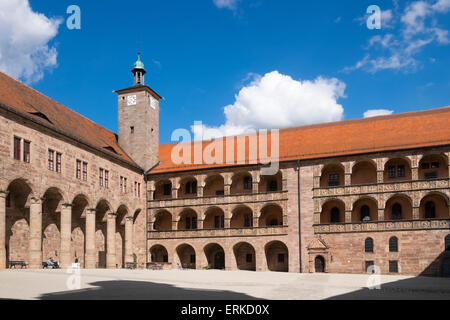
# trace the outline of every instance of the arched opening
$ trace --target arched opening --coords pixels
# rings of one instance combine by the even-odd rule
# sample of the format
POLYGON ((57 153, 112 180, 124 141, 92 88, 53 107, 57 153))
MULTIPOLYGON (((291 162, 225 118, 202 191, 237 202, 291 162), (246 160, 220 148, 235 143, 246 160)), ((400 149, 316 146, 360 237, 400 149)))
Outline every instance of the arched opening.
POLYGON ((399 251, 398 246, 398 238, 394 236, 389 239, 389 252, 397 252, 399 251))
POLYGON ((107 232, 107 224, 108 214, 112 212, 110 204, 105 200, 100 200, 96 207, 96 216, 95 239, 96 263, 97 268, 106 268, 106 264, 107 232))
POLYGON ((230 223, 231 228, 249 228, 253 227, 253 214, 252 209, 246 206, 242 205, 237 207, 232 211, 232 217, 230 223))
POLYGON ((412 203, 411 199, 406 196, 402 195, 392 197, 386 204, 385 213, 385 220, 389 221, 402 220, 412 220, 412 203))
POLYGON ((214 175, 209 177, 208 177, 205 182, 204 192, 204 196, 219 196, 224 195, 224 178, 220 175, 214 175))
POLYGON ((448 219, 450 216, 448 201, 446 197, 441 194, 436 193, 432 193, 424 197, 421 201, 419 211, 420 219, 448 219))
POLYGON ((373 184, 377 183, 377 169, 375 164, 371 161, 360 161, 353 166, 351 178, 351 184, 354 185, 373 184))
POLYGON ((72 202, 72 218, 71 241, 71 257, 73 262, 78 263, 82 266, 85 266, 85 231, 86 223, 85 225, 86 210, 89 206, 88 199, 83 195, 77 195, 72 202))
POLYGON ((236 173, 232 178, 231 190, 230 193, 233 194, 245 194, 252 193, 253 186, 253 182, 252 177, 249 172, 243 172, 239 173, 236 173))
POLYGON ((206 211, 205 216, 203 223, 203 229, 222 229, 226 226, 224 226, 225 221, 224 218, 225 218, 223 210, 217 207, 214 207, 210 208, 206 211))
POLYGON ((343 166, 340 164, 329 164, 323 168, 320 180, 320 187, 323 188, 342 186, 345 185, 345 172, 343 166))
POLYGON ((447 178, 449 177, 448 160, 446 156, 439 154, 431 154, 422 158, 419 164, 419 179, 424 180, 447 178))
POLYGON ((31 187, 22 179, 17 179, 10 183, 7 190, 9 193, 6 203, 6 262, 8 266, 9 261, 23 261, 28 264, 29 262, 29 233, 30 205, 29 201, 32 191, 31 187))
POLYGON ((178 246, 176 250, 183 269, 196 269, 196 255, 195 250, 191 245, 185 244, 183 244, 178 246))
POLYGON ((326 267, 325 263, 325 259, 321 256, 316 256, 315 261, 315 272, 318 273, 325 273, 326 267))
POLYGON ((170 180, 166 179, 164 180, 158 181, 155 185, 154 199, 157 200, 164 199, 168 199, 172 198, 172 183, 170 180))
POLYGON ((265 251, 268 269, 271 271, 280 272, 289 272, 289 255, 287 246, 283 242, 279 241, 273 241, 268 243, 265 247, 265 251))
POLYGON ((394 182, 411 180, 412 176, 410 164, 406 159, 400 158, 396 158, 388 161, 385 166, 384 175, 384 182, 394 182))
POLYGON ((237 267, 239 270, 256 271, 256 255, 254 247, 250 244, 246 242, 240 242, 233 247, 233 249, 236 261, 237 267))
POLYGON ((187 177, 189 178, 185 178, 180 181, 180 188, 178 192, 178 197, 181 198, 193 198, 197 196, 197 189, 198 185, 197 180, 193 177, 187 177))
POLYGON ((352 222, 369 222, 378 220, 378 208, 377 203, 374 199, 370 198, 362 198, 355 202, 353 206, 352 217, 352 222))
POLYGON ((153 224, 153 229, 156 231, 171 231, 172 229, 172 217, 171 213, 165 210, 158 212, 155 216, 155 220, 153 224))
POLYGON ((42 231, 43 229, 42 245, 43 261, 46 261, 51 258, 60 264, 61 240, 61 232, 60 228, 61 224, 61 207, 63 203, 63 197, 61 191, 56 188, 49 188, 44 194, 44 199, 42 207, 43 208, 42 217, 42 231))
POLYGON ((283 212, 281 207, 279 206, 274 204, 270 204, 262 208, 261 213, 259 220, 259 225, 260 227, 281 226, 283 225, 283 212))
POLYGON ((322 207, 322 210, 320 218, 320 223, 322 224, 326 224, 343 223, 345 220, 345 203, 339 200, 329 200, 331 201, 327 201, 322 207))
POLYGON ((197 226, 197 221, 198 217, 196 212, 194 210, 190 209, 184 209, 180 214, 179 220, 178 223, 178 230, 196 230, 198 225, 197 226))
POLYGON ((204 251, 208 264, 209 265, 211 269, 218 269, 220 270, 225 269, 225 254, 224 250, 219 244, 213 243, 205 246, 204 251))
POLYGON ((369 237, 370 238, 366 238, 365 243, 365 253, 373 253, 374 251, 374 243, 373 239, 369 237))
POLYGON ((155 245, 150 249, 151 261, 153 263, 168 263, 168 253, 165 247, 161 245, 155 245))
POLYGON ((280 170, 277 174, 269 176, 261 176, 258 188, 259 193, 265 193, 281 191, 282 189, 282 174, 280 170))
POLYGON ((122 204, 117 210, 116 225, 116 242, 115 246, 116 254, 116 265, 122 268, 126 267, 125 266, 125 228, 126 218, 128 215, 128 208, 122 204))

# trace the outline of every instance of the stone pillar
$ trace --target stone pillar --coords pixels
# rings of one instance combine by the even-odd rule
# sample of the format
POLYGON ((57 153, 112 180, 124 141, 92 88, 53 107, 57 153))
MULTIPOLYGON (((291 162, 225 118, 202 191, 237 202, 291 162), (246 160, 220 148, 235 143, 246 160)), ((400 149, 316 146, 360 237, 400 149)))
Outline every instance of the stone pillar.
POLYGON ((107 269, 116 269, 116 254, 115 250, 116 236, 116 218, 117 214, 115 213, 109 213, 107 217, 107 269))
POLYGON ((0 270, 5 269, 6 269, 6 263, 7 259, 6 254, 6 198, 8 193, 4 191, 0 191, 0 270))
POLYGON ((413 207, 412 210, 412 218, 413 220, 417 220, 420 219, 420 208, 418 207, 413 207))
POLYGON ((224 187, 224 195, 230 195, 231 193, 231 184, 225 184, 224 187))
POLYGON ((418 167, 414 167, 412 168, 411 169, 412 175, 411 177, 413 181, 417 180, 419 179, 419 175, 418 171, 419 169, 418 167))
POLYGON ((198 185, 197 188, 197 197, 203 197, 204 190, 204 186, 202 186, 198 185))
POLYGON ((346 210, 345 213, 345 223, 351 223, 352 221, 352 211, 348 210, 346 210))
POLYGON ((42 210, 42 199, 38 198, 32 198, 30 206, 30 216, 29 251, 29 268, 34 269, 41 269, 42 267, 42 210))
POLYGON ((378 209, 378 221, 383 221, 385 220, 385 216, 384 215, 385 210, 383 207, 382 209, 378 209))
POLYGON ((63 204, 61 211, 61 232, 60 237, 61 235, 61 251, 60 258, 61 268, 65 269, 71 267, 71 242, 72 220, 72 204, 63 204))
POLYGON ((229 229, 231 224, 231 218, 226 218, 225 216, 224 221, 224 227, 225 229, 229 229))
POLYGON ((266 257, 264 247, 260 248, 255 248, 255 257, 256 267, 256 271, 264 272, 268 271, 268 269, 266 257))
POLYGON ((231 271, 238 270, 236 260, 232 246, 230 249, 229 247, 227 251, 226 247, 224 250, 225 254, 225 270, 231 271))
POLYGON ((125 263, 130 263, 134 262, 133 257, 133 221, 134 221, 133 217, 128 217, 126 218, 125 227, 125 263))
POLYGON ((96 254, 95 239, 96 217, 96 209, 87 209, 86 212, 86 224, 85 231, 86 229, 85 239, 86 243, 85 248, 86 246, 85 259, 85 269, 96 269, 96 254))

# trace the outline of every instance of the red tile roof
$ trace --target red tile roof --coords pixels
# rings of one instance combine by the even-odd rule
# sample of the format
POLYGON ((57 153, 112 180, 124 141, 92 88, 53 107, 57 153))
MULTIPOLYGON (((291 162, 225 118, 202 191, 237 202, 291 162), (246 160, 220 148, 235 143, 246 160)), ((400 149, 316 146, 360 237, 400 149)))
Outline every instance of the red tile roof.
MULTIPOLYGON (((280 130, 279 137, 279 161, 304 160, 310 160, 322 158, 352 155, 385 151, 437 146, 450 145, 450 107, 424 111, 419 111, 400 114, 314 125, 284 129, 280 130)), ((226 165, 210 165, 204 164, 178 165, 174 164, 171 159, 171 153, 175 144, 160 145, 159 155, 161 164, 150 173, 159 173, 194 170, 228 166, 226 165)), ((203 149, 209 143, 203 142, 203 149)), ((246 158, 248 164, 248 144, 246 158)))
POLYGON ((0 72, 0 104, 47 127, 51 128, 93 147, 98 149, 107 154, 137 167, 135 163, 120 147, 117 142, 117 138, 116 134, 99 125, 37 91, 23 84, 0 72))

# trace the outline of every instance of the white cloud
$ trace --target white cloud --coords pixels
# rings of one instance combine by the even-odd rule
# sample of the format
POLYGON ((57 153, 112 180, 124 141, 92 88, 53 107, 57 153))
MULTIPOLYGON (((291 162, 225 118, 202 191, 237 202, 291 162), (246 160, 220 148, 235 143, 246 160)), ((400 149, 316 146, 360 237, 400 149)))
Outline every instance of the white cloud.
POLYGON ((373 110, 369 110, 364 113, 364 118, 376 117, 377 116, 390 115, 394 113, 394 111, 393 110, 381 109, 371 109, 373 110))
POLYGON ((319 77, 312 81, 308 80, 300 81, 294 80, 289 76, 281 74, 277 71, 273 71, 262 76, 256 76, 250 84, 241 89, 236 96, 233 104, 224 107, 226 123, 218 127, 192 127, 193 132, 198 132, 201 128, 205 139, 211 138, 215 132, 224 136, 240 134, 254 130, 280 128, 343 120, 344 108, 336 101, 340 98, 344 98, 346 85, 341 81, 335 78, 329 78, 319 77))
POLYGON ((58 33, 58 28, 62 21, 58 19, 49 19, 44 15, 33 11, 29 4, 28 0, 0 0, 0 71, 4 72, 17 79, 22 79, 28 82, 34 82, 40 80, 44 74, 44 70, 57 66, 57 49, 48 44, 58 33))
POLYGON ((217 7, 221 9, 224 8, 232 10, 235 10, 236 8, 237 2, 240 0, 213 0, 214 3, 217 7))
MULTIPOLYGON (((373 52, 378 48, 381 54, 375 57, 373 53, 366 54, 364 58, 351 67, 347 67, 342 71, 350 71, 361 69, 371 73, 389 69, 394 70, 401 70, 405 72, 411 72, 416 70, 420 66, 420 62, 416 60, 416 55, 420 53, 423 48, 433 43, 444 44, 449 44, 450 42, 448 31, 437 27, 437 15, 447 13, 450 9, 450 0, 439 0, 435 1, 414 1, 408 4, 400 15, 399 19, 400 27, 398 34, 390 33, 383 36, 379 35, 374 36, 369 39, 368 45, 365 49, 373 52)), ((386 20, 389 27, 397 20, 394 14, 399 12, 398 4, 394 2, 395 6, 395 10, 386 10, 382 12, 382 19, 386 20)), ((382 24, 382 29, 386 26, 382 24)))

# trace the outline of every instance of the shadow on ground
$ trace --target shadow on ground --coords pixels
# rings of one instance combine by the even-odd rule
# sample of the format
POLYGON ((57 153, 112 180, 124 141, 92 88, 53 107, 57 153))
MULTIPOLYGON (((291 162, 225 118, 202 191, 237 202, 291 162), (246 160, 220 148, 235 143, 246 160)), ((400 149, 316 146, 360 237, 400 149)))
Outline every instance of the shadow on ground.
POLYGON ((450 300, 450 279, 446 278, 417 277, 408 279, 395 281, 390 283, 381 284, 381 289, 377 289, 369 290, 368 288, 364 288, 345 294, 339 295, 329 298, 329 300, 450 300))
POLYGON ((245 294, 228 291, 193 289, 189 289, 179 288, 171 285, 139 281, 102 281, 91 283, 94 288, 89 288, 66 292, 44 294, 38 299, 45 300, 256 300, 256 298, 245 294))

